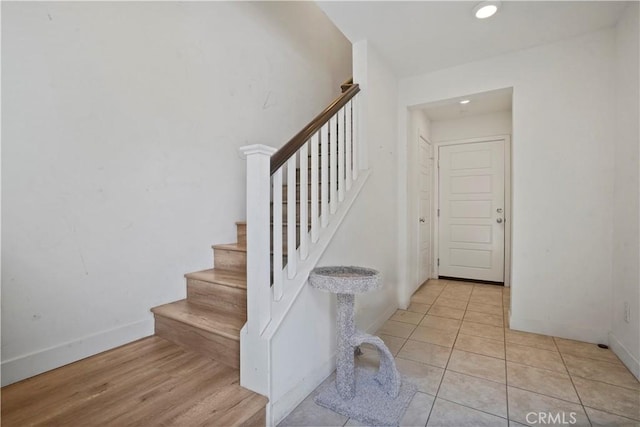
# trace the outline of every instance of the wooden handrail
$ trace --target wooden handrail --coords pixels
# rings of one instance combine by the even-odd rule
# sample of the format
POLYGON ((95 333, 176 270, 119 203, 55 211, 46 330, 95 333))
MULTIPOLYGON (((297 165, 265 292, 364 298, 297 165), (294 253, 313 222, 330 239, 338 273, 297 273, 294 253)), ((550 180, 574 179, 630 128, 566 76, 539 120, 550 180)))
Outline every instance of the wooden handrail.
POLYGON ((360 91, 359 84, 353 84, 345 91, 288 142, 275 153, 271 156, 271 173, 272 175, 291 157, 298 151, 311 136, 321 129, 321 127, 355 96, 360 91))
POLYGON ((353 78, 350 78, 341 84, 341 89, 342 93, 346 92, 354 83, 353 82, 353 78))

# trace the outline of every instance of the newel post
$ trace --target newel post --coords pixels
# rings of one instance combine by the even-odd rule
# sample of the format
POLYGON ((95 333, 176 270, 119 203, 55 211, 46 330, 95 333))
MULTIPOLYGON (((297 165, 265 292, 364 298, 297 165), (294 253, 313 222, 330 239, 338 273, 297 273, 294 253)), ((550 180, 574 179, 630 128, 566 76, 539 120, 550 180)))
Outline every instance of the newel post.
POLYGON ((250 335, 259 336, 268 324, 271 318, 270 259, 270 202, 271 182, 270 161, 271 155, 277 151, 275 148, 264 145, 256 144, 240 148, 240 152, 245 156, 247 163, 246 221, 247 241, 247 331, 250 335))

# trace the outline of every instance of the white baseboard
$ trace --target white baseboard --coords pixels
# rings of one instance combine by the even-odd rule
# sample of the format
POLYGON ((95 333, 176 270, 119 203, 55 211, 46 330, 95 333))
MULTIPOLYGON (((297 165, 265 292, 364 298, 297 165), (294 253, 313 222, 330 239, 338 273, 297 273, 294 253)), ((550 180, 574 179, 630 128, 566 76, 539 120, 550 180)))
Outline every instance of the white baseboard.
MULTIPOLYGON (((269 424, 271 426, 276 426, 330 375, 332 374, 336 367, 335 353, 330 359, 326 361, 318 368, 304 378, 295 386, 290 390, 279 400, 275 402, 269 402, 267 411, 269 424)), ((363 329, 365 332, 373 334, 394 314, 397 309, 397 305, 393 303, 386 307, 382 315, 373 321, 363 329)))
POLYGON ((589 327, 585 327, 575 324, 559 323, 546 320, 519 317, 517 313, 511 312, 509 325, 511 329, 519 331, 534 333, 568 339, 591 343, 607 343, 609 330, 605 327, 596 329, 589 327))
POLYGON ((153 334, 154 330, 153 318, 143 320, 123 326, 35 352, 3 361, 1 365, 1 384, 4 386, 68 364, 153 334))
POLYGON ((309 375, 305 377, 279 400, 276 402, 269 402, 267 413, 269 414, 268 421, 270 421, 269 426, 275 426, 283 420, 290 413, 336 369, 335 353, 331 358, 323 363, 319 368, 315 370, 309 375))
POLYGON ((621 360, 624 364, 639 381, 640 379, 640 361, 635 358, 632 354, 620 341, 614 334, 610 332, 609 335, 609 345, 611 349, 621 360))

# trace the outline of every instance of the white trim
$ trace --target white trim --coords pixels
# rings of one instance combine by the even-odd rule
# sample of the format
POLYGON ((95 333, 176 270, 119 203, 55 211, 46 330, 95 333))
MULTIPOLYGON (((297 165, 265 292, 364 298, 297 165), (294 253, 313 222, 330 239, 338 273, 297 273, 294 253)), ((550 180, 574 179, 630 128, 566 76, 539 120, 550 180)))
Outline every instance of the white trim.
POLYGON ((45 349, 3 361, 1 367, 2 387, 16 382, 94 355, 154 334, 154 320, 150 315, 147 319, 122 326, 61 344, 45 349))
POLYGON ((254 144, 252 145, 244 146, 239 148, 239 151, 243 159, 246 159, 247 156, 254 154, 261 154, 270 156, 274 154, 277 150, 276 148, 269 146, 261 144, 254 144))
POLYGON ((510 287, 511 281, 511 242, 512 216, 511 207, 512 203, 511 184, 511 139, 510 135, 495 135, 497 136, 482 137, 448 141, 434 142, 434 152, 435 172, 434 187, 433 191, 435 200, 434 207, 435 220, 433 237, 434 245, 434 277, 438 277, 439 271, 437 261, 439 254, 439 219, 437 212, 439 202, 439 147, 446 146, 498 141, 504 141, 505 177, 504 181, 505 203, 505 214, 504 218, 507 225, 505 228, 504 257, 504 287, 510 287))
MULTIPOLYGON (((435 248, 433 237, 435 221, 435 215, 437 212, 434 208, 438 202, 434 197, 434 192, 430 190, 430 195, 431 201, 430 205, 432 209, 430 216, 429 228, 430 238, 430 251, 432 258, 431 265, 428 274, 428 279, 435 278, 435 264, 434 260, 435 248)), ((418 128, 417 142, 418 144, 418 153, 420 153, 420 139, 424 140, 427 144, 431 146, 431 151, 433 163, 432 165, 430 182, 433 186, 435 175, 437 170, 436 165, 435 155, 434 153, 436 148, 432 141, 427 136, 423 135, 422 129, 418 128)), ((420 278, 420 268, 421 244, 420 237, 418 237, 416 247, 416 277, 420 278)), ((421 210, 420 203, 421 201, 419 191, 418 192, 417 215, 419 218, 421 210)), ((416 233, 416 235, 420 236, 420 225, 414 225, 414 228, 410 232, 416 233)), ((420 179, 420 174, 421 174, 419 161, 418 159, 417 177, 413 177, 420 179)), ((412 294, 421 284, 420 282, 412 285, 413 289, 412 294)), ((415 224, 415 220, 409 224, 415 224)))
POLYGON ((609 332, 608 339, 610 348, 620 359, 623 363, 638 380, 640 380, 640 361, 636 359, 633 355, 620 341, 612 332, 609 332))
POLYGON ((505 178, 504 182, 505 192, 505 215, 506 225, 505 229, 504 266, 504 287, 511 287, 511 255, 513 218, 512 211, 512 167, 511 144, 511 139, 510 135, 505 135, 505 178))
POLYGON ((607 334, 593 328, 588 325, 578 324, 577 323, 571 324, 565 321, 560 322, 528 318, 524 318, 521 316, 515 316, 515 313, 511 312, 509 326, 511 330, 533 333, 589 343, 605 343, 609 340, 607 334))
POLYGON ((314 370, 310 375, 306 376, 292 388, 284 394, 282 398, 276 402, 267 404, 269 416, 267 419, 267 426, 276 426, 298 406, 303 401, 326 379, 332 374, 336 367, 336 358, 334 353, 331 357, 322 364, 319 368, 314 370))

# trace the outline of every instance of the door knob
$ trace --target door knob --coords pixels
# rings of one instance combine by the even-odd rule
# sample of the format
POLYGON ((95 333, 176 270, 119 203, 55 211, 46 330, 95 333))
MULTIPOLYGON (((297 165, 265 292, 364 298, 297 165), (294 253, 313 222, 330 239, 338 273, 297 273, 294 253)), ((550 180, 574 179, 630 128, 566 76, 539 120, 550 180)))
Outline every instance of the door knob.
POLYGON ((497 218, 497 223, 502 223, 503 221, 503 219, 501 218, 497 218))
POLYGON ((422 224, 423 223, 426 221, 425 218, 419 218, 419 220, 422 224))

